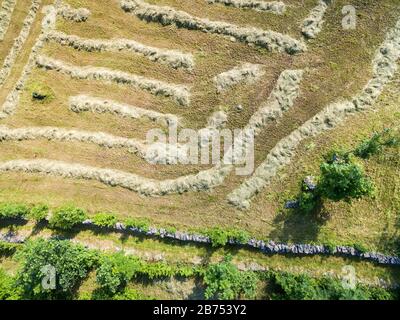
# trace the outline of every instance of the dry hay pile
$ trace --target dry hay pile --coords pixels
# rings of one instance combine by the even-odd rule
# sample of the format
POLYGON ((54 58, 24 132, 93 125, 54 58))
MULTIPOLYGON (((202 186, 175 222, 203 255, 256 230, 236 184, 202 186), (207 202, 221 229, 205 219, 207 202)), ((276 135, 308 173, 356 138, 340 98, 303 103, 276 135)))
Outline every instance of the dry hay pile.
POLYGON ((11 17, 15 7, 17 0, 3 0, 0 9, 0 41, 2 41, 9 27, 11 21, 11 17))
POLYGON ((188 106, 190 102, 190 95, 189 90, 186 86, 166 83, 158 80, 151 79, 136 75, 120 71, 99 67, 93 67, 89 66, 85 67, 80 67, 55 59, 41 55, 36 58, 36 63, 38 67, 48 70, 54 70, 63 74, 69 75, 72 78, 84 80, 99 80, 130 85, 140 89, 148 91, 155 95, 161 95, 167 97, 171 97, 178 103, 184 106, 188 106))
POLYGON ((101 39, 87 39, 79 37, 75 35, 68 35, 59 31, 53 31, 48 34, 47 39, 48 41, 52 41, 60 44, 64 46, 69 46, 75 49, 90 52, 98 51, 99 52, 105 51, 112 52, 122 52, 127 51, 142 55, 152 61, 153 61, 168 65, 174 68, 184 68, 190 70, 194 67, 194 60, 192 55, 175 50, 170 50, 148 46, 133 40, 125 39, 113 39, 109 40, 101 39))
POLYGON ((163 6, 151 5, 141 0, 122 0, 121 5, 122 9, 133 14, 146 21, 158 22, 164 25, 175 25, 181 28, 186 28, 192 30, 199 30, 205 32, 214 33, 232 37, 239 41, 247 43, 252 43, 261 47, 280 52, 286 52, 290 54, 300 53, 307 49, 304 43, 289 36, 277 32, 251 27, 239 27, 233 24, 194 17, 185 12, 177 10, 167 6, 163 6))

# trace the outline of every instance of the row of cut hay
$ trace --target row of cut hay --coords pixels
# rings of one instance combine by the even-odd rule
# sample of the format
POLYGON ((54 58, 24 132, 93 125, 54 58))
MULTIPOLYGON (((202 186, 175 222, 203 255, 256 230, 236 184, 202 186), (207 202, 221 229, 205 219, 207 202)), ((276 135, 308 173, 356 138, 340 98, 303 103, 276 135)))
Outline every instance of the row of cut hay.
POLYGON ((313 137, 325 131, 335 127, 355 112, 362 111, 371 107, 382 92, 385 86, 393 77, 398 68, 397 61, 400 57, 400 19, 394 28, 388 33, 384 42, 377 51, 373 63, 373 77, 364 88, 360 94, 354 97, 353 101, 346 101, 331 104, 327 107, 279 142, 271 151, 265 160, 255 171, 253 176, 244 181, 241 186, 233 191, 228 197, 228 201, 235 206, 239 208, 249 208, 252 198, 271 182, 272 178, 276 176, 277 172, 290 162, 295 155, 297 148, 302 141, 308 138, 313 137))
POLYGON ((129 150, 129 152, 136 154, 145 159, 155 156, 151 154, 156 147, 160 149, 163 147, 163 153, 157 154, 159 161, 163 161, 167 164, 175 163, 181 159, 186 159, 187 150, 179 145, 162 145, 160 143, 149 145, 145 142, 116 136, 102 132, 92 132, 54 127, 34 127, 12 128, 4 126, 0 126, 0 142, 5 141, 21 141, 42 139, 46 139, 50 141, 75 142, 91 143, 101 147, 112 148, 125 148, 129 150))
POLYGON ((90 15, 90 11, 86 8, 73 8, 68 4, 67 4, 62 1, 57 1, 58 13, 58 15, 65 19, 65 20, 69 20, 75 22, 86 22, 90 15))
POLYGON ((17 2, 17 0, 3 0, 0 9, 0 41, 2 41, 9 27, 11 21, 11 17, 17 2))
POLYGON ((66 178, 79 179, 94 180, 110 186, 117 186, 148 196, 158 196, 177 193, 182 193, 190 191, 204 191, 221 184, 231 168, 214 168, 202 171, 197 174, 184 176, 175 179, 161 180, 148 179, 138 175, 116 170, 99 168, 85 165, 45 159, 30 159, 26 160, 16 160, 0 163, 0 172, 11 172, 36 173, 52 176, 57 176, 66 178))
POLYGON ((32 48, 27 63, 24 67, 21 75, 17 82, 13 88, 7 96, 5 101, 0 109, 0 119, 4 119, 14 113, 19 103, 20 95, 25 86, 27 80, 36 64, 36 59, 44 45, 47 32, 55 28, 55 26, 57 15, 56 7, 51 6, 44 7, 45 16, 42 21, 42 28, 41 33, 38 38, 36 42, 32 48))
POLYGON ((167 97, 171 97, 178 103, 184 106, 190 105, 190 95, 189 90, 186 86, 166 83, 158 80, 155 80, 132 74, 107 68, 87 66, 88 67, 80 67, 55 59, 41 55, 37 57, 36 62, 37 66, 49 70, 53 70, 69 76, 76 79, 89 80, 99 80, 113 82, 120 84, 130 85, 137 88, 148 91, 153 94, 167 97))
POLYGON ((23 26, 19 34, 15 39, 13 44, 10 50, 3 63, 3 65, 0 71, 0 87, 2 86, 10 74, 11 70, 14 65, 16 60, 20 53, 29 35, 32 26, 35 20, 36 16, 41 4, 41 0, 32 0, 28 13, 23 23, 23 26))
POLYGON ((175 68, 185 68, 191 70, 194 66, 193 56, 190 54, 183 53, 176 50, 170 50, 148 46, 133 40, 125 39, 113 39, 109 40, 103 39, 87 39, 79 37, 75 35, 68 35, 62 32, 54 31, 48 34, 48 40, 58 43, 64 46, 68 46, 81 51, 93 52, 95 51, 100 52, 104 51, 111 52, 116 52, 127 51, 142 55, 152 61, 158 62, 175 68))
POLYGON ((150 110, 145 109, 130 105, 121 103, 111 100, 94 97, 86 95, 79 95, 77 96, 70 97, 69 102, 69 106, 72 111, 77 113, 84 112, 103 113, 107 113, 121 117, 134 119, 145 118, 165 126, 178 125, 179 121, 178 117, 172 114, 165 114, 150 110))
POLYGON ((127 12, 132 13, 141 19, 150 22, 157 22, 163 25, 175 25, 178 27, 193 30, 199 30, 205 32, 219 34, 232 37, 242 42, 255 44, 255 45, 280 52, 286 52, 290 54, 300 53, 307 49, 304 43, 289 36, 276 32, 268 30, 264 30, 253 27, 241 27, 228 23, 195 17, 183 11, 176 10, 167 6, 160 6, 148 4, 140 0, 122 0, 121 5, 122 9, 127 12))
POLYGON ((329 4, 330 4, 331 0, 318 0, 319 2, 317 6, 312 9, 308 17, 303 21, 302 30, 302 34, 307 38, 316 38, 317 35, 321 32, 324 21, 323 19, 329 4))
POLYGON ((237 84, 244 82, 249 84, 254 82, 264 75, 265 72, 262 65, 253 64, 249 63, 244 64, 233 68, 214 77, 214 82, 218 92, 219 93, 237 84))
POLYGON ((272 1, 252 0, 205 0, 209 3, 218 3, 237 8, 253 9, 257 11, 265 11, 277 14, 282 14, 286 11, 286 6, 283 2, 279 1, 272 1))
POLYGON ((232 156, 238 161, 246 154, 246 149, 253 140, 256 135, 270 122, 275 121, 283 116, 283 113, 293 106, 296 99, 300 93, 300 85, 303 75, 303 70, 285 70, 280 75, 275 86, 266 103, 261 106, 252 116, 236 142, 239 147, 234 150, 235 153, 229 153, 225 156, 227 160, 233 161, 232 156))

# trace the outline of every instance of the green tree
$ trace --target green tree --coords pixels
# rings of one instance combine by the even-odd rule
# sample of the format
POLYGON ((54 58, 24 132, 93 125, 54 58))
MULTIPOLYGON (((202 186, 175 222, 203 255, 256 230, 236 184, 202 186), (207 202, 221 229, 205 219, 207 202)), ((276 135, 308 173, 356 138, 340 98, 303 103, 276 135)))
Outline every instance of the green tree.
POLYGON ((345 161, 332 161, 331 163, 327 162, 323 163, 320 168, 321 172, 320 181, 318 186, 318 190, 321 196, 335 201, 356 199, 372 194, 374 189, 372 182, 366 177, 363 169, 360 164, 357 164, 350 159, 345 161))
POLYGON ((21 260, 21 268, 18 273, 17 279, 17 283, 22 289, 25 298, 38 299, 62 299, 71 298, 80 282, 84 279, 95 264, 97 260, 97 256, 94 251, 89 250, 80 245, 73 245, 70 241, 62 240, 48 240, 40 239, 35 241, 31 241, 26 244, 22 250, 17 253, 17 257, 21 260), (49 276, 42 269, 48 266, 54 267, 56 274, 56 288, 47 289, 42 286, 42 281, 45 276, 49 276))

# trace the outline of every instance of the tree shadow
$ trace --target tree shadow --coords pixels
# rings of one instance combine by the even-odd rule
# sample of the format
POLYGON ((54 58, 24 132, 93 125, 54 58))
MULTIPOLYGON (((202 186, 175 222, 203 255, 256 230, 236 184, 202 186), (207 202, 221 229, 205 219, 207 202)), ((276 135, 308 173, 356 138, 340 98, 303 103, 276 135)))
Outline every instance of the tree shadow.
POLYGON ((0 228, 5 228, 9 227, 10 228, 15 227, 27 225, 28 221, 20 218, 5 218, 0 220, 0 228))
POLYGON ((328 212, 324 209, 323 205, 319 205, 312 213, 306 214, 302 213, 297 210, 288 210, 279 212, 273 221, 275 228, 274 230, 270 232, 270 238, 285 242, 293 241, 306 242, 317 241, 321 227, 328 221, 330 217, 328 212))

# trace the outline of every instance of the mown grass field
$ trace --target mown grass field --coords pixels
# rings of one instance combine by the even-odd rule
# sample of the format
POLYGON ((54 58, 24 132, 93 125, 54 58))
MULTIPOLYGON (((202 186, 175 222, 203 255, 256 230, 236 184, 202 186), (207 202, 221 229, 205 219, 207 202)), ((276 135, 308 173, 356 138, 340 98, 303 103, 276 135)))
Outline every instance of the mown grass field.
MULTIPOLYGON (((193 54, 196 65, 192 71, 176 69, 149 60, 139 55, 120 52, 86 52, 53 43, 46 44, 40 53, 75 65, 102 67, 119 70, 170 83, 189 85, 191 93, 191 104, 187 107, 179 106, 170 99, 152 95, 129 86, 98 81, 72 79, 58 72, 34 68, 24 88, 15 114, 0 121, 0 125, 15 128, 29 126, 47 126, 106 132, 121 137, 145 139, 147 131, 158 126, 146 120, 135 120, 88 112, 76 114, 68 109, 68 97, 80 94, 87 94, 181 117, 186 128, 200 129, 206 125, 208 117, 215 111, 222 110, 228 114, 228 128, 242 128, 271 92, 280 73, 286 69, 305 69, 299 96, 292 108, 278 121, 267 126, 257 137, 255 147, 255 167, 259 165, 276 143, 331 103, 350 98, 362 89, 372 74, 371 62, 387 31, 394 26, 400 14, 398 0, 356 0, 352 2, 357 11, 357 29, 343 31, 341 9, 348 2, 337 0, 327 11, 323 28, 317 38, 307 42, 308 51, 297 55, 272 52, 218 35, 146 22, 122 11, 117 1, 101 0, 64 0, 72 6, 89 8, 91 15, 87 21, 79 23, 58 18, 56 30, 86 38, 106 39, 119 38, 132 39, 151 46, 178 50, 193 54), (238 85, 222 94, 217 94, 212 77, 245 62, 264 65, 265 75, 252 85, 238 85), (31 98, 37 86, 48 88, 53 94, 51 101, 39 102, 31 98), (242 112, 234 108, 239 104, 243 106, 242 112)), ((360 244, 369 250, 399 255, 400 174, 399 149, 391 149, 362 162, 368 175, 377 187, 375 197, 351 202, 325 202, 324 209, 330 218, 323 222, 306 216, 300 216, 283 209, 285 201, 296 196, 302 178, 307 175, 316 175, 324 154, 335 147, 352 148, 375 131, 400 125, 400 78, 396 77, 387 87, 372 111, 353 116, 335 129, 308 140, 300 146, 294 159, 253 201, 250 210, 241 211, 228 204, 226 196, 245 179, 231 174, 222 185, 205 192, 192 192, 156 197, 146 197, 120 187, 111 187, 98 182, 20 173, 0 173, 0 202, 46 203, 53 208, 67 204, 83 208, 90 212, 111 212, 121 219, 129 217, 145 217, 155 226, 173 227, 179 230, 198 230, 216 227, 242 229, 259 238, 292 243, 311 243, 360 244)), ((247 250, 219 249, 132 237, 125 238, 115 233, 96 234, 91 231, 82 230, 66 235, 95 247, 113 250, 120 247, 142 254, 160 255, 174 263, 211 259, 216 262, 227 252, 233 253, 237 264, 252 261, 269 269, 309 273, 317 277, 330 272, 339 276, 343 265, 354 264, 362 282, 376 283, 376 277, 395 284, 400 280, 398 268, 386 268, 369 263, 334 257, 308 257, 268 256, 247 250)), ((210 167, 198 165, 153 165, 122 149, 109 149, 81 142, 57 142, 40 139, 32 141, 0 141, 0 161, 42 158, 116 169, 159 180, 170 179, 199 172, 210 167)), ((302 22, 317 2, 312 0, 284 0, 289 7, 283 16, 251 10, 243 10, 218 4, 211 5, 203 0, 148 0, 150 4, 165 5, 185 11, 194 16, 284 33, 300 40, 302 22)), ((39 12, 21 55, 17 59, 10 76, 0 90, 0 107, 19 77, 40 31, 40 22, 44 14, 39 12)), ((9 30, 0 45, 0 62, 5 57, 18 33, 30 1, 18 1, 9 30)), ((170 292, 156 282, 145 289, 161 297, 184 297, 192 283, 181 284, 183 293, 170 292)), ((2 225, 0 230, 14 229, 25 235, 31 234, 32 225, 13 227, 2 225)), ((0 264, 11 273, 16 265, 9 259, 3 259, 0 264)), ((43 228, 31 237, 49 236, 52 232, 43 228)), ((93 289, 90 278, 83 288, 93 289)), ((42 6, 52 4, 52 0, 44 0, 42 6)))

